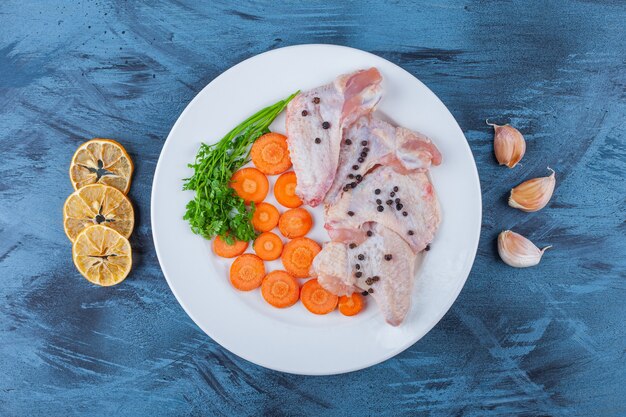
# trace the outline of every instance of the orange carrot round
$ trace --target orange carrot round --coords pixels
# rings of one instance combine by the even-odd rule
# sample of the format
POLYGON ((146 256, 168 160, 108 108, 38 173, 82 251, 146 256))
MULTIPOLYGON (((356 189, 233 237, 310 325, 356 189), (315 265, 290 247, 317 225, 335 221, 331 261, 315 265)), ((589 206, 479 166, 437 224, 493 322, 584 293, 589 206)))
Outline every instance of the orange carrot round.
POLYGON ((284 308, 292 306, 298 301, 300 290, 297 280, 291 275, 285 271, 277 270, 278 271, 273 271, 266 275, 261 286, 261 292, 264 299, 271 305, 278 308, 284 308))
POLYGON ((359 313, 363 309, 364 303, 363 297, 358 293, 354 293, 349 296, 343 296, 339 297, 338 308, 341 313, 346 316, 353 316, 359 313))
POLYGON ((255 205, 255 210, 253 214, 252 220, 252 224, 256 230, 262 232, 266 232, 272 230, 278 224, 280 215, 278 210, 274 205, 267 203, 263 202, 255 205))
POLYGON ((250 155, 253 163, 260 171, 267 175, 275 175, 283 172, 290 168, 292 164, 287 144, 287 139, 284 135, 276 133, 267 133, 258 138, 251 147, 250 155))
POLYGON ((228 258, 232 258, 241 255, 247 249, 248 245, 248 241, 239 241, 235 239, 234 240, 233 244, 228 244, 222 237, 218 236, 213 240, 212 248, 215 254, 221 257, 228 258))
POLYGON ((253 244, 254 250, 259 258, 263 259, 268 261, 278 259, 282 252, 283 244, 279 236, 271 232, 264 232, 257 237, 253 244))
POLYGON ((259 203, 263 201, 267 195, 269 190, 269 183, 267 177, 260 171, 254 168, 243 168, 234 173, 231 179, 230 185, 242 199, 244 199, 247 205, 251 202, 259 203))
POLYGON ((251 254, 243 254, 236 259, 232 264, 230 270, 230 281, 235 288, 242 291, 249 291, 259 287, 261 284, 265 275, 265 268, 264 263, 258 256, 251 254))
POLYGON ((294 276, 300 278, 304 278, 309 276, 309 272, 314 258, 321 250, 321 246, 309 238, 301 237, 292 240, 285 245, 281 256, 281 260, 286 270, 294 276))
POLYGON ((278 226, 281 233, 288 238, 295 238, 304 236, 309 232, 313 224, 313 219, 309 212, 303 208, 297 208, 288 210, 280 216, 278 226))
POLYGON ((295 172, 289 171, 279 176, 274 186, 274 194, 277 201, 282 205, 289 208, 295 208, 302 205, 302 200, 296 195, 296 191, 297 180, 295 172))
POLYGON ((315 314, 322 315, 330 313, 336 308, 338 301, 338 297, 325 289, 319 284, 317 279, 312 279, 303 284, 300 294, 300 298, 304 306, 311 312, 315 314))

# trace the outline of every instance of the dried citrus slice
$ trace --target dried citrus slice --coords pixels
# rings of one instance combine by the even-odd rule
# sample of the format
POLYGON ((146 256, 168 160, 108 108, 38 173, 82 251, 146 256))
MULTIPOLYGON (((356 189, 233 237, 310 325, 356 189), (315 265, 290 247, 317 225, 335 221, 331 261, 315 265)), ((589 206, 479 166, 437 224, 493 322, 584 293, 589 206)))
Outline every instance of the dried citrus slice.
POLYGON ((81 145, 75 153, 72 159, 70 167, 70 177, 73 187, 77 190, 87 185, 98 183, 114 187, 126 194, 130 188, 133 169, 133 164, 131 159, 124 147, 114 140, 97 138, 89 141, 81 145))
POLYGON ((127 196, 117 189, 109 186, 98 184, 93 184, 81 188, 70 195, 64 204, 64 227, 66 234, 73 242, 78 234, 88 227, 98 224, 114 229, 127 238, 131 235, 134 225, 134 211, 131 203, 127 196))
POLYGON ((124 280, 130 271, 132 264, 132 256, 130 242, 122 235, 113 229, 100 225, 95 225, 85 229, 79 234, 74 242, 72 250, 74 264, 78 270, 86 279, 95 284, 103 286, 109 286, 114 285, 124 280))

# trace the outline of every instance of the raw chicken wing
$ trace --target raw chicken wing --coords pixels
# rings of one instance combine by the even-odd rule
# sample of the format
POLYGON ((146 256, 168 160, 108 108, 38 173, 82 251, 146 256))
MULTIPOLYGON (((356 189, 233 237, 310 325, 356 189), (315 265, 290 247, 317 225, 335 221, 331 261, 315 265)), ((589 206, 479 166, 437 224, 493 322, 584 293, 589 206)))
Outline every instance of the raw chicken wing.
POLYGON ((286 126, 290 155, 297 178, 296 192, 306 205, 316 206, 322 202, 336 175, 339 157, 340 144, 344 129, 349 126, 359 117, 372 111, 380 99, 382 91, 380 85, 382 78, 376 67, 340 76, 332 83, 299 94, 288 105, 286 117, 286 126))

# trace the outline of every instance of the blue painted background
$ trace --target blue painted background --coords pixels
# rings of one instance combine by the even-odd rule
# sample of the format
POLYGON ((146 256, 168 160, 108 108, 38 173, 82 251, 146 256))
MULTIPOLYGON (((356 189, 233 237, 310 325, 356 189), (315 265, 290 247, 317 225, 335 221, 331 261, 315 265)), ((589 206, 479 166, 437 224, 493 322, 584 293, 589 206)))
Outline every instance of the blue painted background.
POLYGON ((260 1, 241 6, 225 2, 169 1, 1 1, 0 12, 0 416, 103 415, 390 415, 626 415, 626 29, 626 3, 619 1, 433 1, 419 5, 393 1, 299 2, 296 8, 260 1), (300 43, 338 43, 374 52, 404 67, 428 85, 449 107, 469 139, 477 162, 483 191, 484 223, 476 262, 465 288, 449 313, 425 338, 395 358, 373 368, 341 376, 310 378, 268 371, 240 359, 219 347, 200 331, 177 304, 160 271, 151 238, 149 212, 152 177, 161 147, 177 116, 200 89, 231 65, 265 50, 300 43), (62 204, 72 190, 66 170, 73 151, 84 140, 97 136, 122 140, 136 162, 136 171, 130 195, 136 205, 138 225, 132 238, 135 260, 133 274, 114 289, 93 287, 75 272, 62 226, 62 204), (538 268, 512 270, 498 260, 494 238, 505 227, 523 232, 540 245, 554 244, 538 268), (548 208, 528 215, 506 207, 507 190, 522 179, 545 174, 548 164, 557 171, 557 191, 548 208), (484 123, 485 118, 518 126, 529 141, 522 167, 512 170, 497 167, 492 154, 492 132, 484 123))

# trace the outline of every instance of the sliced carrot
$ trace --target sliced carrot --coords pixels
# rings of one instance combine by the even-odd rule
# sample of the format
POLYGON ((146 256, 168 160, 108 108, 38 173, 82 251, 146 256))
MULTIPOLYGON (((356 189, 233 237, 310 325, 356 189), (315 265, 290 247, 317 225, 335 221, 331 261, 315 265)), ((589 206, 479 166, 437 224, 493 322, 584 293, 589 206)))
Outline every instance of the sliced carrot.
POLYGON ((243 200, 248 204, 251 202, 259 203, 263 201, 267 195, 269 190, 269 183, 267 177, 260 171, 254 168, 243 168, 233 174, 230 185, 243 200))
POLYGON ((362 296, 358 293, 354 293, 349 296, 340 296, 338 303, 338 308, 341 313, 346 316, 353 316, 359 313, 363 309, 364 301, 362 296))
POLYGON ((313 224, 313 220, 311 214, 303 208, 297 208, 288 210, 280 216, 278 226, 281 233, 288 238, 295 238, 304 236, 309 232, 313 224))
POLYGON ((213 241, 212 247, 215 254, 221 257, 228 258, 232 258, 241 255, 247 249, 248 245, 248 241, 239 241, 235 239, 234 240, 233 244, 228 244, 222 237, 218 236, 213 241))
POLYGON ((301 278, 309 277, 309 272, 314 258, 321 250, 321 246, 309 238, 301 237, 292 240, 285 245, 281 256, 281 260, 286 270, 296 277, 301 278))
POLYGON ((236 259, 232 264, 230 270, 230 281, 235 288, 242 291, 249 291, 259 287, 261 284, 265 275, 265 268, 263 260, 257 256, 252 254, 243 254, 236 259))
POLYGON ((276 133, 267 133, 258 138, 254 143, 251 148, 250 156, 253 163, 260 171, 267 175, 274 175, 282 173, 291 167, 292 164, 289 153, 286 136, 276 133))
POLYGON ((279 236, 271 232, 264 232, 257 237, 253 244, 254 251, 255 251, 259 258, 263 259, 268 261, 278 259, 282 253, 283 245, 282 241, 279 236))
POLYGON ((300 298, 304 306, 311 312, 320 315, 331 313, 336 307, 338 302, 338 297, 325 289, 319 284, 317 279, 312 279, 303 284, 300 294, 300 298))
POLYGON ((302 205, 302 201, 296 194, 295 189, 296 191, 297 180, 295 172, 291 171, 279 176, 274 186, 274 194, 277 201, 282 205, 289 208, 295 208, 302 205))
POLYGON ((299 284, 295 278, 285 271, 277 270, 278 271, 273 271, 266 275, 261 286, 261 292, 264 299, 273 306, 279 308, 285 308, 293 305, 298 301, 300 292, 299 284))
POLYGON ((274 205, 267 203, 263 202, 255 205, 255 210, 252 219, 252 223, 254 227, 257 231, 264 232, 270 231, 278 224, 280 215, 278 210, 274 205))

